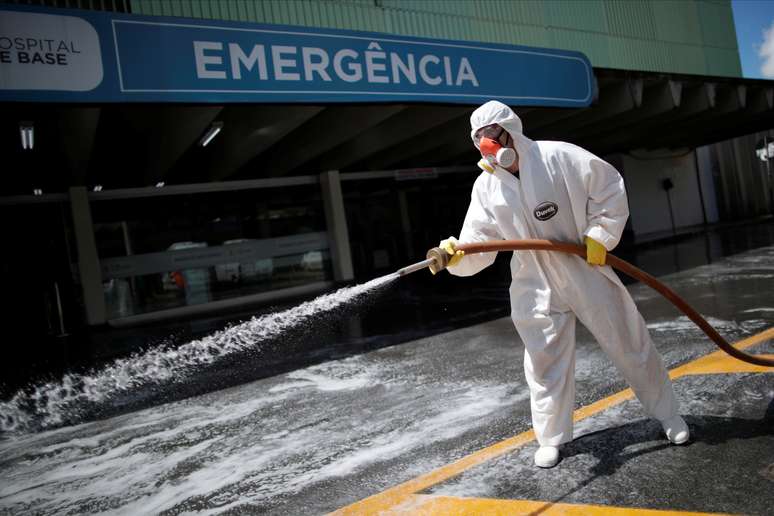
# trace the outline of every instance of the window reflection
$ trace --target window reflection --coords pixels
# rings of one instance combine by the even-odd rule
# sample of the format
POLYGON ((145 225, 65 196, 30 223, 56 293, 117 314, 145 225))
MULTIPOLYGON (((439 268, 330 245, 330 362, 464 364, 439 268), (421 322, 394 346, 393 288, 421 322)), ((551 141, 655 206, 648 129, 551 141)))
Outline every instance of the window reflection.
POLYGON ((322 203, 317 185, 228 192, 222 192, 94 202, 92 206, 98 251, 103 269, 103 287, 110 319, 174 308, 197 305, 331 280, 333 276, 322 203))

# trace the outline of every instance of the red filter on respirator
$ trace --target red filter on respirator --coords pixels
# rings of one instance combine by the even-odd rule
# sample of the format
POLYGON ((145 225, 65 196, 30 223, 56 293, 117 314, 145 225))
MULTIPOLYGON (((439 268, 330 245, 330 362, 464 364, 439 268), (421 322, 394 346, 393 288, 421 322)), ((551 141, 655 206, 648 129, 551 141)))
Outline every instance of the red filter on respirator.
POLYGON ((498 165, 504 168, 507 168, 513 165, 516 159, 516 153, 514 149, 502 147, 497 141, 484 137, 480 139, 479 148, 483 157, 493 165, 498 165))

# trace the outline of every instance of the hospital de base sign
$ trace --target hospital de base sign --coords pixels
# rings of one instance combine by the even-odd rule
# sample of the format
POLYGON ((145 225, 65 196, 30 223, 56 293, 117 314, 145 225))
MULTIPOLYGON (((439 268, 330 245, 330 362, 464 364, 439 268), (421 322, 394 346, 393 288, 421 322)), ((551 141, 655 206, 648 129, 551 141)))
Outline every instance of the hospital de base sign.
POLYGON ((0 7, 0 100, 44 102, 166 102, 222 103, 241 102, 270 103, 317 102, 423 102, 477 104, 494 98, 513 105, 580 107, 590 105, 596 88, 591 66, 586 56, 577 52, 493 44, 419 38, 353 31, 135 15, 68 9, 54 9, 7 5, 0 7))

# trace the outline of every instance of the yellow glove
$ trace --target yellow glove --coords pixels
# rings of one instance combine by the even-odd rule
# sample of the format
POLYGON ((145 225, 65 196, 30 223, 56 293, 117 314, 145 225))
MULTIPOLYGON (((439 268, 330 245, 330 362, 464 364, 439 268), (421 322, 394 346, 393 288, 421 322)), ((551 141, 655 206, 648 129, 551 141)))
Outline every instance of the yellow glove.
POLYGON ((587 263, 594 265, 605 265, 607 249, 602 244, 587 236, 585 239, 587 251, 587 263))
POLYGON ((482 158, 477 164, 479 168, 489 173, 494 173, 495 169, 494 168, 489 162, 488 160, 482 158))
POLYGON ((464 255, 464 251, 455 249, 459 241, 454 237, 449 237, 449 238, 440 242, 439 246, 447 252, 451 257, 447 263, 447 267, 455 266, 461 260, 464 255))

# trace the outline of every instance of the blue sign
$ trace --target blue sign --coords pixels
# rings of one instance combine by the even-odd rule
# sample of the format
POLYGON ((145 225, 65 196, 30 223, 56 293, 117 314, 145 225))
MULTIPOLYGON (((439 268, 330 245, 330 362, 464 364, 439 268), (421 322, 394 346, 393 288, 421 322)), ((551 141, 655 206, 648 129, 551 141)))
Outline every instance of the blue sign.
POLYGON ((0 9, 0 101, 101 102, 285 103, 302 102, 422 102, 477 104, 494 98, 513 105, 580 107, 590 105, 595 89, 591 65, 583 53, 505 45, 436 40, 352 31, 134 15, 89 11, 5 6, 0 9))

